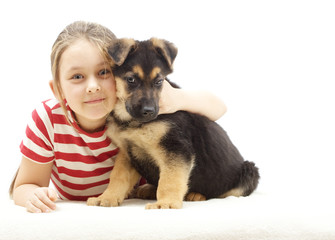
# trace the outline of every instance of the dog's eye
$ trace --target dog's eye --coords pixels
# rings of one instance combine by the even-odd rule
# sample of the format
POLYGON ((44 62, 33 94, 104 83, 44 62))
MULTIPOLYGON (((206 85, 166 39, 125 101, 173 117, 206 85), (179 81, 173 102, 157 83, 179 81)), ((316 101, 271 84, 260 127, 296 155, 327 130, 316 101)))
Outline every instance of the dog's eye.
POLYGON ((155 86, 161 86, 164 80, 165 79, 157 79, 155 82, 155 86))
POLYGON ((133 77, 126 77, 126 81, 129 83, 135 83, 135 78, 133 77))

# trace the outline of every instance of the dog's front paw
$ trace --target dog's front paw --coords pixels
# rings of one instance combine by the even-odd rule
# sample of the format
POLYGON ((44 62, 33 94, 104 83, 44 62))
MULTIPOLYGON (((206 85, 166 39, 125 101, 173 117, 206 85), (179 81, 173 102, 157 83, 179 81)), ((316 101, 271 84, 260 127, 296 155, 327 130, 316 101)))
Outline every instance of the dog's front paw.
POLYGON ((101 202, 99 198, 95 197, 90 197, 92 198, 88 198, 86 204, 89 206, 100 206, 100 202, 101 202))
POLYGON ((178 209, 182 208, 183 202, 181 201, 168 202, 162 201, 158 201, 155 203, 151 203, 147 204, 145 208, 148 209, 178 209))
POLYGON ((122 202, 122 200, 114 197, 103 197, 103 195, 102 195, 98 197, 92 197, 87 200, 87 205, 90 206, 95 206, 110 207, 114 207, 119 206, 122 202))

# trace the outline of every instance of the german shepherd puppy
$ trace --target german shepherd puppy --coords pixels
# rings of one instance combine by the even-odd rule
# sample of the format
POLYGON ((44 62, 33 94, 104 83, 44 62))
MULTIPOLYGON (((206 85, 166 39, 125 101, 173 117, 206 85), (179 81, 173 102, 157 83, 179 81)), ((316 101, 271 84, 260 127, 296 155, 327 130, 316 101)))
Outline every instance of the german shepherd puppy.
POLYGON ((119 152, 116 159, 114 169, 111 173, 109 186, 101 196, 88 199, 87 205, 104 206, 119 206, 133 189, 141 176, 145 177, 147 182, 157 187, 157 202, 145 205, 147 209, 168 208, 181 208, 185 194, 195 193, 199 194, 207 199, 231 196, 247 196, 257 188, 259 177, 258 169, 253 162, 245 161, 237 149, 232 143, 224 130, 216 123, 203 116, 183 111, 179 111, 172 114, 158 115, 160 94, 163 82, 172 71, 172 65, 177 53, 177 48, 171 43, 165 40, 153 38, 146 41, 137 41, 130 39, 120 39, 108 49, 112 62, 112 70, 115 77, 118 100, 108 119, 108 135, 119 148, 119 152))

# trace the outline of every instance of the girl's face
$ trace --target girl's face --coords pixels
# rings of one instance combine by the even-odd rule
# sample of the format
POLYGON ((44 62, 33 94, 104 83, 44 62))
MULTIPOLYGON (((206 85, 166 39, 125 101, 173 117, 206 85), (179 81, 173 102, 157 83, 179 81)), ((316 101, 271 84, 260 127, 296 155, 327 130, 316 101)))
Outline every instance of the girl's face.
POLYGON ((113 109, 116 101, 116 96, 115 81, 109 64, 105 61, 98 48, 87 40, 82 39, 75 42, 64 51, 61 58, 59 68, 60 78, 60 82, 63 94, 68 104, 74 113, 77 120, 81 128, 89 132, 100 130, 105 124, 106 118, 113 109))

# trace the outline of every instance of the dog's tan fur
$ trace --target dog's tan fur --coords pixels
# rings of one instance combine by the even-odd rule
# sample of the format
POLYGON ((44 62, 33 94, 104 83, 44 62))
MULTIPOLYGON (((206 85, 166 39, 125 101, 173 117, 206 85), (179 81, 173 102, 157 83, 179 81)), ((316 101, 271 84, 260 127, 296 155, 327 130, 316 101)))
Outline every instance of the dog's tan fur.
POLYGON ((132 71, 134 71, 132 72, 138 74, 138 76, 142 79, 143 79, 145 75, 144 74, 143 70, 140 65, 135 65, 137 66, 134 66, 132 71))
POLYGON ((182 202, 186 193, 188 189, 187 185, 189 176, 191 169, 186 167, 185 165, 181 166, 174 166, 170 164, 166 161, 162 161, 160 167, 160 177, 157 190, 157 202, 150 204, 146 204, 146 209, 174 208, 182 208, 182 202))
POLYGON ((103 194, 96 198, 89 198, 86 205, 98 205, 106 207, 119 206, 123 202, 124 198, 130 194, 134 185, 135 185, 138 180, 140 176, 136 170, 131 166, 130 162, 126 153, 121 149, 117 156, 114 167, 113 171, 111 172, 110 179, 112 179, 103 194))

